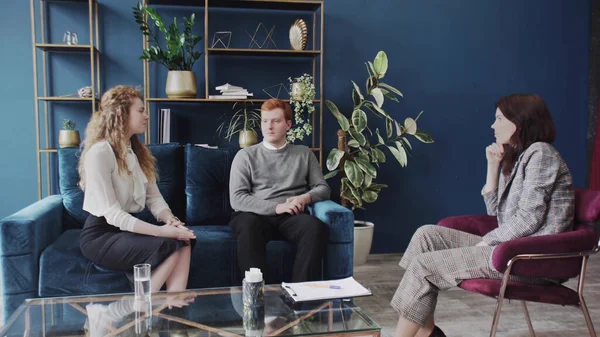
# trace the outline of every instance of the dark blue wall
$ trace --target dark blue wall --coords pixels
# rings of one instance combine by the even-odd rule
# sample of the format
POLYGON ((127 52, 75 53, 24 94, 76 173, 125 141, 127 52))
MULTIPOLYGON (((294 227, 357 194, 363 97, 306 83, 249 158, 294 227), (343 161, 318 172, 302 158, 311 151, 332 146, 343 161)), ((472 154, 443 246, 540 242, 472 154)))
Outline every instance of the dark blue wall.
MULTIPOLYGON (((378 181, 390 185, 365 212, 357 212, 357 218, 373 221, 376 225, 373 253, 402 252, 415 229, 425 223, 432 223, 445 216, 485 212, 480 193, 485 177, 484 147, 494 140, 490 127, 493 121, 495 101, 501 96, 516 92, 538 93, 546 99, 557 124, 558 137, 556 143, 572 171, 577 187, 584 187, 586 172, 585 151, 590 1, 538 0, 515 0, 483 2, 475 0, 447 1, 325 0, 324 97, 334 101, 346 114, 351 107, 351 79, 362 85, 367 77, 363 61, 371 60, 379 50, 385 50, 390 60, 386 81, 401 90, 405 97, 399 104, 389 102, 383 107, 399 120, 425 110, 419 125, 434 137, 436 142, 430 146, 413 142, 414 151, 406 169, 390 161, 381 168, 378 181)), ((4 159, 0 171, 0 219, 37 200, 31 35, 28 0, 8 0, 1 3, 0 30, 4 32, 2 40, 0 93, 3 104, 3 121, 0 125, 0 142, 4 159)), ((106 89, 117 84, 143 85, 142 64, 138 59, 142 38, 130 12, 135 1, 101 0, 102 88, 106 89)), ((261 98, 260 89, 267 85, 286 81, 288 76, 299 76, 307 60, 244 59, 222 57, 211 60, 210 86, 227 81, 249 87, 261 98)), ((195 106, 183 105, 170 106, 174 117, 174 140, 224 144, 214 131, 219 118, 230 106, 210 104, 195 106)), ((210 18, 211 30, 231 30, 241 38, 261 20, 268 26, 275 24, 279 48, 287 47, 284 40, 289 23, 297 14, 274 17, 255 12, 222 11, 210 18)), ((73 92, 90 81, 86 57, 53 56, 50 61, 51 81, 56 95, 73 92)), ((82 43, 88 43, 87 26, 72 19, 86 13, 85 5, 59 4, 50 9, 52 43, 60 41, 64 30, 76 30, 82 43)), ((55 105, 50 116, 52 130, 58 130, 63 117, 75 118, 82 133, 89 115, 88 105, 55 105)), ((337 124, 326 110, 324 130, 326 154, 336 143, 337 124)), ((163 95, 164 71, 154 66, 157 70, 152 95, 163 95)), ((201 60, 195 67, 201 89, 204 84, 203 64, 201 60)), ((203 13, 198 7, 196 30, 203 30, 203 13)), ((187 11, 164 10, 165 15, 187 15, 187 11)), ((231 42, 245 48, 249 40, 240 38, 231 42)), ((163 105, 153 105, 153 114, 163 105)))

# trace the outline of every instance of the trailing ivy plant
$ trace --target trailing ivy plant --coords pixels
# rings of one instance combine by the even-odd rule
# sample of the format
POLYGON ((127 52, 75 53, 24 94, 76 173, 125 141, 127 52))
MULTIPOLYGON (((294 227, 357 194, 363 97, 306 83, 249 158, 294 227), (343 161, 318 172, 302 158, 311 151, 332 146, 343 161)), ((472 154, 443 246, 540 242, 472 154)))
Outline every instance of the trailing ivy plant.
POLYGON ((290 144, 298 140, 303 140, 305 136, 311 135, 312 131, 311 115, 315 112, 314 102, 316 91, 312 76, 306 73, 301 76, 293 79, 290 77, 288 80, 290 84, 290 103, 294 110, 294 125, 287 133, 287 140, 290 144), (294 96, 294 85, 299 86, 299 91, 298 96, 294 96), (306 109, 306 115, 304 112, 306 109))
POLYGON ((342 205, 353 208, 363 208, 363 202, 371 203, 376 201, 382 188, 387 188, 386 184, 375 183, 379 164, 387 162, 386 149, 403 168, 407 165, 407 156, 413 148, 407 136, 413 137, 424 143, 433 143, 433 138, 428 134, 417 128, 417 122, 423 111, 415 119, 408 117, 402 123, 393 118, 383 108, 386 98, 399 103, 397 96, 403 97, 402 93, 392 86, 382 81, 388 69, 388 59, 385 51, 379 51, 373 62, 365 62, 368 75, 364 94, 356 83, 352 81, 353 87, 352 91, 353 109, 349 118, 341 112, 335 104, 327 99, 326 103, 327 107, 336 118, 343 131, 342 135, 345 145, 343 149, 332 149, 327 159, 327 167, 329 171, 325 176, 326 180, 341 173, 341 191, 342 205), (374 134, 368 124, 368 116, 366 110, 377 117, 385 120, 386 129, 384 134, 376 127, 374 134))
POLYGON ((144 5, 140 2, 133 9, 133 13, 136 23, 140 25, 140 29, 143 35, 149 37, 150 46, 142 51, 142 55, 140 59, 156 62, 163 65, 169 70, 184 70, 191 71, 194 64, 200 57, 204 53, 194 50, 195 46, 202 40, 202 37, 192 34, 192 29, 195 22, 195 14, 191 13, 190 19, 183 17, 184 29, 180 34, 176 18, 173 19, 173 23, 167 27, 162 18, 153 8, 144 5), (166 49, 162 49, 159 43, 158 34, 159 31, 164 34, 166 49), (150 28, 147 18, 148 16, 152 19, 158 30, 153 33, 150 28))

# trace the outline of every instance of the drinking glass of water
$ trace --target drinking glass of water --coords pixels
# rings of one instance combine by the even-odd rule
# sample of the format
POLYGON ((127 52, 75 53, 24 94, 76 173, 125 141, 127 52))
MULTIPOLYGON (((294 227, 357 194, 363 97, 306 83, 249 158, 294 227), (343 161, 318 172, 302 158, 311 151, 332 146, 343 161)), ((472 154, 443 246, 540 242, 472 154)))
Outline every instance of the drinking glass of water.
POLYGON ((151 274, 151 264, 138 264, 134 266, 134 290, 136 299, 142 299, 146 300, 150 298, 151 294, 150 290, 151 274))

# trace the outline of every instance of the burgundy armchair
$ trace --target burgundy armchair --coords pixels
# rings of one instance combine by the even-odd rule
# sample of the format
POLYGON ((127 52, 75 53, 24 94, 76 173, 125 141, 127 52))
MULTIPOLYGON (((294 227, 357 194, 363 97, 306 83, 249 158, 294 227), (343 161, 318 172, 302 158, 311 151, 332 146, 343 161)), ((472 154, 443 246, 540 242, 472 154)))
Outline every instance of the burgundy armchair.
MULTIPOLYGON (((572 231, 559 234, 522 238, 502 243, 495 248, 492 258, 492 265, 498 271, 504 273, 503 280, 487 279, 472 279, 461 282, 459 288, 498 299, 489 337, 495 337, 501 311, 502 303, 505 298, 521 301, 530 334, 535 337, 535 333, 527 310, 526 301, 575 306, 582 310, 591 337, 597 337, 583 295, 583 290, 586 268, 589 256, 598 253, 600 246, 597 232, 594 228, 600 221, 600 191, 582 190, 577 189, 575 200, 575 223, 572 231), (558 279, 567 280, 578 276, 577 290, 559 284, 531 285, 508 280, 511 275, 558 279)), ((481 236, 497 227, 496 216, 456 216, 442 219, 438 225, 463 231, 481 236)))

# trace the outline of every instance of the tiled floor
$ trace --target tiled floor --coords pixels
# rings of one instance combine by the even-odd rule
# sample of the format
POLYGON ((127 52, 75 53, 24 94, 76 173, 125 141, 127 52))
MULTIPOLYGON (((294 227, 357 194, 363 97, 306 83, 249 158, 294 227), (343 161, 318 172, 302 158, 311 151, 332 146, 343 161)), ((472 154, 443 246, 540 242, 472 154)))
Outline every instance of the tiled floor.
MULTIPOLYGON (((382 336, 388 337, 394 335, 398 315, 389 304, 403 274, 403 270, 398 265, 402 254, 384 254, 382 255, 371 255, 366 265, 355 267, 354 277, 364 285, 370 288, 374 295, 369 297, 360 298, 355 301, 383 328, 382 336)), ((492 318, 495 308, 496 300, 457 288, 440 294, 436 311, 436 324, 441 327, 448 337, 484 337, 489 335, 492 318)), ((580 337, 589 335, 582 313, 577 308, 543 304, 529 303, 528 308, 537 337, 580 337)), ((528 337, 529 334, 520 303, 504 301, 497 337, 528 337)), ((600 335, 600 255, 590 259, 584 291, 585 298, 597 331, 600 335)), ((567 286, 576 287, 576 279, 567 282, 567 286)))

